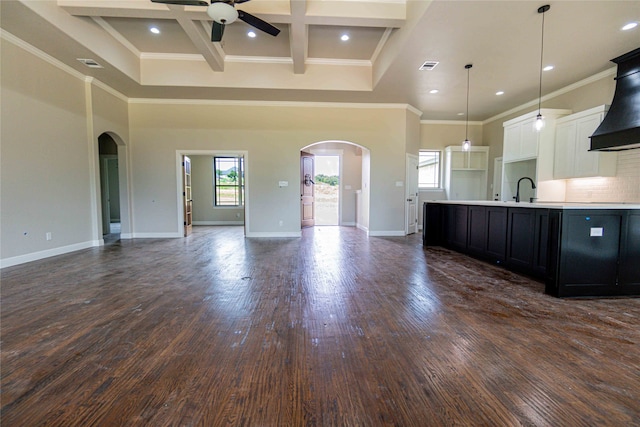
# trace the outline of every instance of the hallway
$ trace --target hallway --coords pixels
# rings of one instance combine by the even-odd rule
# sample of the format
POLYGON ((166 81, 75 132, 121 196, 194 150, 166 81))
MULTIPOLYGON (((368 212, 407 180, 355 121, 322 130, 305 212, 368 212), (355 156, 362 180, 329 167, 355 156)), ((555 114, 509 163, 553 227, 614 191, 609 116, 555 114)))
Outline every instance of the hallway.
POLYGON ((320 227, 303 229, 301 239, 244 239, 242 227, 200 227, 185 239, 127 240, 2 270, 2 416, 2 425, 86 426, 90 425, 211 426, 233 425, 260 426, 331 426, 550 425, 640 425, 640 299, 560 300, 543 294, 543 284, 441 248, 423 248, 420 235, 388 238, 369 237, 355 227, 320 227))

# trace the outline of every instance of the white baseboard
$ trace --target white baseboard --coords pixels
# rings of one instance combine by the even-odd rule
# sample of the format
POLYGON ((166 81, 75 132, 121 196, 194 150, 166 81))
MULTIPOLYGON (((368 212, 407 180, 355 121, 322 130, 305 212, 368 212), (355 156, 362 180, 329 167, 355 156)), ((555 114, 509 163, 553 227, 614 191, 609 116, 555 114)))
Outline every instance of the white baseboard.
POLYGON ((71 245, 40 251, 4 259, 0 259, 0 268, 4 268, 51 257, 68 253, 96 246, 100 246, 100 240, 96 240, 94 241, 88 241, 71 245))
POLYGON ((282 237, 291 238, 297 238, 301 237, 301 231, 297 231, 295 232, 247 232, 246 237, 253 238, 253 237, 264 238, 282 237))
POLYGON ((389 231, 369 231, 369 236, 376 237, 390 237, 405 236, 405 232, 404 230, 400 230, 396 231, 391 230, 389 231))
POLYGON ((228 225, 244 225, 244 221, 193 221, 192 224, 194 226, 214 226, 223 225, 221 226, 228 225))
POLYGON ((131 233, 120 233, 120 239, 133 239, 133 234, 131 233))
POLYGON ((151 239, 160 238, 179 238, 184 237, 182 233, 172 232, 174 233, 133 233, 133 238, 147 238, 151 239))
POLYGON ((356 226, 359 229, 366 232, 368 234, 369 231, 367 227, 366 227, 361 224, 357 223, 356 226))

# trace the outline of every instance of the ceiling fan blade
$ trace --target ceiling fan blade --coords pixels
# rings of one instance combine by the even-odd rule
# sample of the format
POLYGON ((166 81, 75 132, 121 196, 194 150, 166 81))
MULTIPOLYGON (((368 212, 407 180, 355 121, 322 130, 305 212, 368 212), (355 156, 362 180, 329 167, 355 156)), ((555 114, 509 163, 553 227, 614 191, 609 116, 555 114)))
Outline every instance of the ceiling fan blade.
POLYGON ((234 3, 234 4, 238 4, 243 3, 251 0, 235 0, 234 3))
POLYGON ((213 22, 211 40, 213 42, 219 42, 222 40, 223 32, 224 34, 225 25, 214 21, 213 22))
POLYGON ((280 30, 272 25, 261 19, 244 11, 238 10, 238 18, 250 25, 256 28, 273 36, 277 36, 279 34, 280 30))
POLYGON ((207 6, 210 4, 206 1, 202 0, 150 0, 155 3, 169 4, 187 6, 207 6))

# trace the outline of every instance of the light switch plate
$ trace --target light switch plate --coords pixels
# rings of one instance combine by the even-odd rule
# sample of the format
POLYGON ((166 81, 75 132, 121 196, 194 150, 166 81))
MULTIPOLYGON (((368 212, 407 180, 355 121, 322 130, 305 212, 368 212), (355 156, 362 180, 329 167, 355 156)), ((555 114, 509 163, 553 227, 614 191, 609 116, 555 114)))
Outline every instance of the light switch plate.
POLYGON ((285 187, 289 186, 288 185, 288 181, 279 181, 278 185, 279 185, 280 188, 285 187))

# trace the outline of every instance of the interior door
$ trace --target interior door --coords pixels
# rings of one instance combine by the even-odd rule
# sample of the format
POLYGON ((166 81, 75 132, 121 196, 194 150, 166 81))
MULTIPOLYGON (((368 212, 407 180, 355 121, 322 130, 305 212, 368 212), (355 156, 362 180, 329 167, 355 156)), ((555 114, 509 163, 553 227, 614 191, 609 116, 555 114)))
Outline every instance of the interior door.
POLYGON ((418 183, 418 167, 419 161, 418 156, 407 154, 406 173, 406 223, 405 230, 406 234, 412 234, 418 232, 418 198, 419 194, 418 183))
POLYGON ((301 173, 300 185, 301 199, 301 227, 313 227, 315 223, 314 218, 314 179, 315 175, 314 170, 314 155, 306 152, 301 152, 301 159, 300 163, 301 173))
POLYGON ((110 234, 110 214, 111 206, 110 208, 109 187, 109 178, 108 159, 104 157, 100 157, 100 178, 101 196, 102 218, 102 231, 103 235, 110 234))
POLYGON ((191 165, 190 158, 184 155, 182 164, 183 168, 183 195, 184 217, 184 235, 185 237, 191 234, 192 230, 192 201, 191 178, 191 165))

